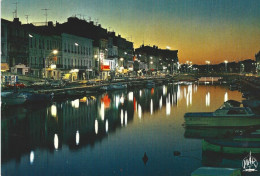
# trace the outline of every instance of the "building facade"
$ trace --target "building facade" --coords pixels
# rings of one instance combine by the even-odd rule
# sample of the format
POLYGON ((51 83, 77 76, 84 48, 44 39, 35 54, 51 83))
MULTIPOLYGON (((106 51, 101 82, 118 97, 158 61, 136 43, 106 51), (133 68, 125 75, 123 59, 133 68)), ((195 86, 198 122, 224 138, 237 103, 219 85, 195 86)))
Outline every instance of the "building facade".
POLYGON ((93 59, 93 40, 86 38, 64 33, 61 34, 62 42, 62 62, 63 74, 65 79, 70 79, 71 81, 80 80, 84 80, 93 77, 93 68, 94 64, 93 59))
POLYGON ((31 75, 42 78, 46 78, 59 79, 61 78, 61 67, 62 63, 61 54, 61 37, 57 35, 48 35, 37 32, 30 32, 29 34, 28 32, 29 42, 29 49, 28 66, 30 67, 30 71, 31 75))

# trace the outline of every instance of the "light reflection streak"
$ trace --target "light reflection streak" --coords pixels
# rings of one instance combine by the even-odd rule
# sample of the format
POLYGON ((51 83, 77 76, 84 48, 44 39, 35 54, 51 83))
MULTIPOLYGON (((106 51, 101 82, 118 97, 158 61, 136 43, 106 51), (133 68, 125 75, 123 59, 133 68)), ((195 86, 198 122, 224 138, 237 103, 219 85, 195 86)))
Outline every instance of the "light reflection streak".
POLYGON ((116 95, 115 100, 115 104, 116 108, 118 108, 120 100, 120 99, 119 95, 116 95))
POLYGON ((162 95, 159 102, 159 107, 161 110, 162 106, 162 95))
POLYGON ((98 122, 96 118, 95 123, 95 133, 98 134, 98 122))
POLYGON ((167 89, 165 85, 163 85, 163 95, 166 95, 167 91, 167 89))
POLYGON ((100 114, 102 121, 104 121, 105 117, 105 111, 104 102, 101 103, 100 114))
POLYGON ((56 133, 54 136, 54 147, 57 151, 58 150, 59 142, 58 135, 56 133))
POLYGON ((76 132, 76 145, 79 145, 80 137, 78 129, 76 132))
POLYGON ((128 95, 128 99, 129 101, 133 101, 134 97, 133 99, 133 92, 129 92, 128 95))
POLYGON ((34 160, 34 151, 31 151, 30 154, 30 164, 33 164, 34 160))
POLYGON ((106 122, 105 126, 106 134, 108 131, 108 124, 109 126, 108 121, 106 118, 106 122))
POLYGON ((206 106, 210 106, 210 94, 209 91, 206 95, 206 106))
POLYGON ((142 90, 139 91, 140 97, 142 96, 142 90))
POLYGON ((171 104, 169 99, 167 97, 166 100, 166 115, 170 115, 171 111, 171 104))
POLYGON ((224 102, 228 101, 228 93, 226 91, 224 97, 224 102))
POLYGON ((127 111, 125 111, 125 124, 127 127, 127 121, 128 123, 127 118, 128 118, 127 115, 127 111))
POLYGON ((138 104, 138 116, 141 120, 142 114, 142 109, 140 104, 138 104))
POLYGON ((57 109, 56 105, 52 105, 51 108, 51 115, 54 117, 58 116, 57 115, 57 109))
POLYGON ((124 104, 124 96, 122 95, 120 99, 121 104, 124 104))
POLYGON ((77 100, 71 101, 71 103, 72 107, 77 108, 75 109, 79 108, 79 99, 75 99, 77 100))
POLYGON ((121 119, 121 126, 123 126, 123 120, 124 116, 123 109, 121 109, 121 117, 120 115, 121 119))
POLYGON ((153 112, 153 100, 151 98, 150 107, 150 113, 152 116, 153 112))

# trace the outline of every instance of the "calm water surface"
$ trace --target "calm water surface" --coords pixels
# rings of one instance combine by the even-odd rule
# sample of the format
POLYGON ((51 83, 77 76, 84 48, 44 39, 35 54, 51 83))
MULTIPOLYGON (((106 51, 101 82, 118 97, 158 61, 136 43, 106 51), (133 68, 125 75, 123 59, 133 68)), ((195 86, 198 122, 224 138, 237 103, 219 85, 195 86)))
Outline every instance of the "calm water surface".
MULTIPOLYGON (((2 175, 95 175, 188 175, 196 169, 207 164, 207 160, 215 160, 203 155, 202 148, 202 137, 209 131, 188 131, 182 126, 184 122, 184 113, 189 112, 202 112, 213 111, 222 105, 224 100, 231 99, 241 101, 241 93, 237 91, 231 91, 224 87, 199 85, 176 85, 171 84, 149 89, 109 92, 93 97, 85 97, 53 103, 47 106, 40 105, 12 108, 2 112, 1 128, 2 143, 2 175), (149 159, 146 164, 142 161, 145 151, 149 159), (182 152, 180 156, 174 156, 174 151, 182 152)), ((242 163, 232 160, 236 164, 240 167, 242 163)))

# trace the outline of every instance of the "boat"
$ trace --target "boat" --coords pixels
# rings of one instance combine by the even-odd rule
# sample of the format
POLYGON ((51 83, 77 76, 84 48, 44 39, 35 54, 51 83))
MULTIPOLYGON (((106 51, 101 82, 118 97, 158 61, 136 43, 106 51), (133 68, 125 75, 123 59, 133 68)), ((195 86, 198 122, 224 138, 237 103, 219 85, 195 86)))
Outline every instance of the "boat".
POLYGON ((202 151, 207 152, 213 152, 225 154, 243 154, 251 152, 255 154, 260 154, 260 140, 259 135, 253 135, 250 137, 238 136, 238 137, 231 139, 204 139, 202 142, 202 151))
POLYGON ((27 99, 28 96, 27 95, 16 92, 1 92, 1 98, 2 104, 6 105, 7 106, 20 105, 25 103, 27 99))
POLYGON ((126 89, 127 88, 127 84, 119 83, 115 83, 117 84, 112 84, 104 86, 103 86, 99 89, 108 91, 111 90, 117 90, 126 89))
POLYGON ((255 126, 259 126, 260 124, 260 116, 253 113, 251 109, 248 107, 236 107, 232 106, 229 102, 225 102, 221 107, 214 112, 206 112, 186 113, 184 116, 185 121, 184 125, 187 127, 238 127, 255 126))
POLYGON ((151 88, 155 87, 155 83, 152 81, 147 81, 146 86, 146 88, 151 88))
POLYGON ((184 137, 187 138, 203 139, 207 138, 214 139, 221 139, 233 137, 237 135, 243 134, 247 134, 253 131, 255 129, 253 128, 240 128, 242 127, 236 128, 237 127, 232 128, 228 127, 224 128, 216 128, 207 127, 203 128, 186 128, 185 130, 184 137))
POLYGON ((195 170, 195 171, 191 173, 191 176, 217 176, 221 175, 222 176, 241 176, 241 173, 240 168, 227 168, 211 167, 201 167, 195 170))
POLYGON ((242 100, 243 106, 253 108, 251 109, 255 108, 259 108, 260 106, 260 100, 242 100))
POLYGON ((26 104, 27 103, 29 103, 42 102, 40 103, 45 102, 50 102, 53 98, 53 94, 36 93, 30 92, 21 92, 20 94, 27 96, 26 104))

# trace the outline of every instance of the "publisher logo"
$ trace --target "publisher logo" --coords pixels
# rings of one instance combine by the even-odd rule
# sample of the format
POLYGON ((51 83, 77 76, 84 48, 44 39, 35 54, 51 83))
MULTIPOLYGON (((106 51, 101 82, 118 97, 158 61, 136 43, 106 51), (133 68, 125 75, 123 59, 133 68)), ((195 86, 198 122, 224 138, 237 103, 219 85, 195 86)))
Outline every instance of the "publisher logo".
POLYGON ((249 154, 249 155, 244 158, 242 162, 243 171, 248 172, 252 172, 257 171, 258 163, 256 159, 257 158, 254 158, 251 154, 251 150, 249 154))

